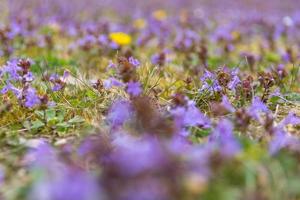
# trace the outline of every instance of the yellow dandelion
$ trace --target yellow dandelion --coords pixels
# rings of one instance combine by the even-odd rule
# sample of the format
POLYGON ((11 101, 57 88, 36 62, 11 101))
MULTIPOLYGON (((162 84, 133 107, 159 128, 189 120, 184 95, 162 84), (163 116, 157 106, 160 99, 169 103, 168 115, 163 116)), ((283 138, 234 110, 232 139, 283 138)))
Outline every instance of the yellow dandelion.
POLYGON ((156 19, 161 21, 166 19, 167 18, 167 14, 165 10, 159 9, 161 10, 157 10, 152 13, 152 16, 156 19))
POLYGON ((112 32, 114 33, 110 33, 109 37, 112 41, 121 46, 125 45, 129 45, 131 42, 132 41, 131 36, 125 33, 121 32, 112 32))

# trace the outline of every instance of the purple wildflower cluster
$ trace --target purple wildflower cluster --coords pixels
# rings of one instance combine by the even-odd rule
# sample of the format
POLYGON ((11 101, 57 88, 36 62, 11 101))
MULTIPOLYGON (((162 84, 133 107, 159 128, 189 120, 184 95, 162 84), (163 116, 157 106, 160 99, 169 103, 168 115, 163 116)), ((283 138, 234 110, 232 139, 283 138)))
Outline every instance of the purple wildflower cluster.
POLYGON ((36 90, 31 86, 31 83, 34 79, 32 72, 30 72, 31 61, 27 59, 23 59, 19 60, 14 60, 7 62, 7 63, 1 70, 1 76, 2 80, 6 80, 6 85, 2 88, 1 93, 3 95, 11 91, 16 97, 19 100, 20 104, 28 108, 31 108, 40 105, 41 101, 39 96, 36 94, 36 90), (19 86, 20 88, 17 87, 19 86))
MULTIPOLYGON (((30 59, 15 59, 7 62, 0 70, 0 75, 1 81, 5 82, 5 85, 2 87, 1 92, 2 95, 7 95, 10 91, 16 97, 20 105, 28 108, 32 108, 40 106, 50 106, 54 105, 54 102, 50 102, 47 95, 39 95, 37 90, 33 85, 33 81, 35 80, 35 76, 33 74, 30 70, 30 68, 33 63, 30 59)), ((50 76, 49 79, 50 82, 54 83, 52 90, 57 91, 61 89, 65 86, 65 82, 62 81, 68 76, 68 72, 65 72, 63 78, 59 78, 59 76, 55 74, 50 76)))

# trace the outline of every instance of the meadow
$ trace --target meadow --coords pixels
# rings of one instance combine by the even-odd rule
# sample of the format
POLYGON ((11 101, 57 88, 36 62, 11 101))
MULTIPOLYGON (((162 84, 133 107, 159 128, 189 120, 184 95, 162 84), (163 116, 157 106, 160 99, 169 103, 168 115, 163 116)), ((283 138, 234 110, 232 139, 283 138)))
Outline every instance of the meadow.
POLYGON ((0 193, 0 200, 185 200, 300 200, 300 5, 296 0, 278 1, 237 0, 213 1, 182 0, 150 1, 126 0, 122 1, 102 0, 73 1, 61 0, 0 0, 0 193))

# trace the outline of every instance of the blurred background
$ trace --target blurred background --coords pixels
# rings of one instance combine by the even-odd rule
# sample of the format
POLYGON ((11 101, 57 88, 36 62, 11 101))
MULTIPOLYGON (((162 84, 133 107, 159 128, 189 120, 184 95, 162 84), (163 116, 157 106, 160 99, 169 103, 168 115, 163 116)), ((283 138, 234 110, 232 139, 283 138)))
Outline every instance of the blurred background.
POLYGON ((242 0, 163 0, 153 0, 149 1, 145 0, 75 0, 70 1, 66 0, 0 0, 1 4, 0 10, 1 18, 10 17, 35 16, 37 21, 52 20, 62 21, 77 20, 96 20, 101 16, 114 13, 121 14, 125 16, 139 15, 146 15, 157 8, 168 10, 173 15, 174 15, 181 10, 186 10, 193 13, 195 16, 200 18, 208 16, 216 18, 220 18, 226 20, 232 20, 251 17, 256 18, 262 18, 266 20, 277 20, 287 15, 292 15, 299 14, 300 8, 300 4, 298 0, 242 0))

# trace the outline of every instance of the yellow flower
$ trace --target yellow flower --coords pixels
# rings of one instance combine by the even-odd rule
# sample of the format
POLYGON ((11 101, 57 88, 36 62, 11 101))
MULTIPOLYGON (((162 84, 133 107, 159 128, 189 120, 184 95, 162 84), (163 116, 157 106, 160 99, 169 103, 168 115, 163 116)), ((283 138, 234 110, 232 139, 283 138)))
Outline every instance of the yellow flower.
POLYGON ((130 35, 127 34, 122 32, 112 32, 114 33, 110 33, 109 37, 112 41, 121 46, 130 44, 132 40, 130 35))
POLYGON ((165 10, 159 9, 161 10, 157 10, 152 13, 152 16, 156 19, 161 21, 166 19, 167 18, 167 14, 165 10))
POLYGON ((145 20, 141 18, 140 19, 136 19, 134 22, 134 27, 138 29, 142 29, 146 27, 147 24, 145 20))

